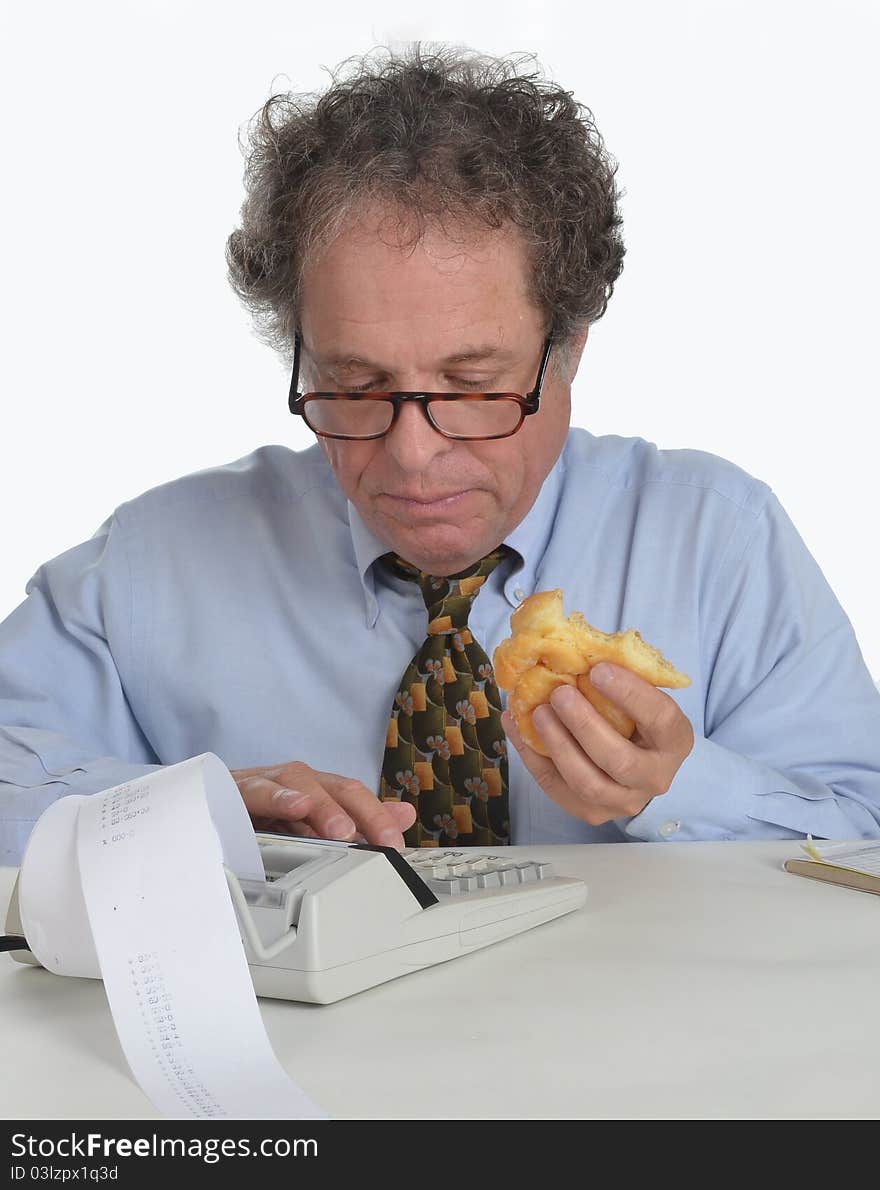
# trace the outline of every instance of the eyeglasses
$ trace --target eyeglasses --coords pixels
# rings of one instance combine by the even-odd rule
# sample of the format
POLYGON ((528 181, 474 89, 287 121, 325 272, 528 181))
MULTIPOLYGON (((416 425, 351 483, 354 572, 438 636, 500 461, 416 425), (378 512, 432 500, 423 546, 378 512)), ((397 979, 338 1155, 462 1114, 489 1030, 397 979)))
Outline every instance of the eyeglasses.
POLYGON ((312 431, 321 437, 364 441, 382 437, 394 426, 404 401, 418 401, 432 428, 445 437, 456 440, 479 441, 505 438, 517 433, 526 417, 538 411, 544 378, 553 342, 552 333, 545 342, 535 387, 526 395, 504 392, 410 392, 406 391, 326 392, 298 393, 301 346, 301 337, 296 335, 293 368, 288 403, 291 414, 301 416, 312 431))

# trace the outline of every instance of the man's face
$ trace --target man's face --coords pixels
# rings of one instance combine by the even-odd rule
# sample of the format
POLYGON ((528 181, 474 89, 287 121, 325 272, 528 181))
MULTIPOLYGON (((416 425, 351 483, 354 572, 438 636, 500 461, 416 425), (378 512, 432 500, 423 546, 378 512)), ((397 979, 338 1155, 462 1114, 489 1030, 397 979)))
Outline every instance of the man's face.
MULTIPOLYGON (((309 390, 371 389, 425 391, 505 391, 525 394, 534 387, 545 337, 541 314, 527 295, 527 256, 522 239, 514 230, 483 231, 449 237, 438 228, 429 229, 415 247, 401 245, 393 223, 376 212, 339 236, 304 273, 301 302, 305 365, 309 390)), ((517 434, 495 441, 455 442, 434 431, 417 402, 404 403, 392 430, 380 439, 360 443, 319 438, 342 490, 376 536, 410 563, 434 575, 456 574, 495 548, 529 511, 564 442, 570 416, 570 385, 552 365, 547 373, 539 412, 526 418, 517 434)))

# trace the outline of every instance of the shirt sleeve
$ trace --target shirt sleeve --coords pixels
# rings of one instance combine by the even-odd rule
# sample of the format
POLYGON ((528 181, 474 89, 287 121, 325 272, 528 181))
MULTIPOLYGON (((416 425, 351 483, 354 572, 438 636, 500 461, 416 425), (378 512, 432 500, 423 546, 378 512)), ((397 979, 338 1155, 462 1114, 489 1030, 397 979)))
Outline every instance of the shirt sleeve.
POLYGON ((18 864, 32 827, 42 812, 61 796, 102 791, 158 768, 158 760, 132 712, 116 661, 129 659, 131 650, 131 580, 119 523, 114 515, 87 541, 41 567, 27 585, 25 601, 0 625, 0 865, 18 864))
POLYGON ((880 838, 880 694, 868 672, 849 621, 817 565, 774 495, 770 494, 741 555, 721 570, 706 595, 705 644, 706 684, 705 731, 678 772, 668 792, 653 799, 638 816, 617 821, 626 837, 633 840, 752 840, 812 836, 829 839, 880 838))

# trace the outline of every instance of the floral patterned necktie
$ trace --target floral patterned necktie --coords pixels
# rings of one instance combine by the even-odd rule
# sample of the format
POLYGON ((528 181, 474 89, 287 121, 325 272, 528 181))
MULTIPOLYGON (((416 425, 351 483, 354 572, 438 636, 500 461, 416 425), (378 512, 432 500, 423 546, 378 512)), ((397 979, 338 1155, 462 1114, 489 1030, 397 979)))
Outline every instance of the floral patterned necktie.
POLYGON ((391 552, 380 559, 394 574, 419 584, 428 612, 427 638, 401 678, 389 719, 380 783, 381 800, 405 800, 416 806, 417 819, 404 836, 407 846, 501 846, 510 842, 507 745, 500 719, 502 705, 489 658, 466 627, 472 603, 489 574, 510 553, 504 545, 460 573, 449 577, 434 577, 418 570, 391 552))

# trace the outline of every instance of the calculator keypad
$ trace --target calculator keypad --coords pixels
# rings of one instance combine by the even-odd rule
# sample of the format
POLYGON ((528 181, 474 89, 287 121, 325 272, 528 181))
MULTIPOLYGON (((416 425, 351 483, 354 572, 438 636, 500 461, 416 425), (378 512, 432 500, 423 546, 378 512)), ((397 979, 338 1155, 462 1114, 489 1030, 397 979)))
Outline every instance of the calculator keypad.
POLYGON ((553 878, 552 864, 538 860, 518 860, 499 855, 470 855, 466 852, 446 849, 422 848, 404 852, 404 858, 436 894, 455 895, 471 893, 479 890, 520 885, 553 878))

